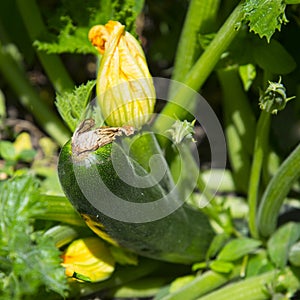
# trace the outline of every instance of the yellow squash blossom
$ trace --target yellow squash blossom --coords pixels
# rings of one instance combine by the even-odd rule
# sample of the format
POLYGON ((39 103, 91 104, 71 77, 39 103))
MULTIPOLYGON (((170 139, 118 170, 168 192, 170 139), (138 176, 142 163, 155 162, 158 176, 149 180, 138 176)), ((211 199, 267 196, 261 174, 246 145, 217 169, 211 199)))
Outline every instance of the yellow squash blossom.
POLYGON ((97 81, 97 93, 98 101, 107 125, 120 127, 125 125, 129 125, 138 128, 145 124, 150 118, 154 108, 155 102, 155 91, 152 78, 149 71, 143 51, 137 40, 128 32, 122 24, 116 21, 109 21, 105 26, 99 25, 92 27, 89 33, 89 38, 91 42, 98 50, 103 55, 99 69, 97 81))
POLYGON ((66 250, 62 257, 63 261, 62 265, 65 267, 67 276, 70 277, 85 281, 94 282, 101 281, 107 279, 111 275, 114 270, 115 261, 114 260, 109 249, 102 240, 97 237, 89 237, 87 238, 79 239, 72 242, 66 250))

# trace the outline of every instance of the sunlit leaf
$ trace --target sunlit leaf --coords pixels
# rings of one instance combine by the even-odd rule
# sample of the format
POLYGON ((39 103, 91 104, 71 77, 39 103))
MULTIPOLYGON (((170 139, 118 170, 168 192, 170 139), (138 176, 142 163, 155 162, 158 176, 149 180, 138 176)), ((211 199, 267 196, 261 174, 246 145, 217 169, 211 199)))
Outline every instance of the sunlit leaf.
POLYGON ((298 242, 292 246, 289 253, 289 261, 290 261, 292 265, 299 267, 300 265, 300 242, 298 242))
POLYGON ((276 30, 281 30, 281 25, 287 23, 285 12, 286 4, 281 0, 247 0, 244 5, 245 13, 245 19, 249 22, 250 30, 259 35, 261 38, 266 37, 268 43, 276 30))
POLYGON ((239 74, 242 80, 245 92, 246 91, 248 91, 252 83, 256 76, 256 70, 254 65, 252 64, 246 64, 248 65, 243 65, 239 66, 239 74))
POLYGON ((218 260, 231 261, 233 261, 243 257, 244 256, 254 251, 261 245, 261 241, 256 240, 248 238, 239 238, 232 240, 226 244, 217 257, 218 260))
POLYGON ((36 196, 37 192, 38 183, 33 177, 27 176, 15 178, 6 182, 1 186, 0 195, 0 262, 0 299, 28 299, 35 296, 40 289, 45 288, 55 291, 63 296, 67 287, 64 273, 64 269, 60 266, 60 253, 51 238, 45 235, 41 232, 34 231, 33 224, 33 216, 44 211, 43 205, 36 196))
POLYGON ((219 260, 215 260, 210 263, 210 268, 214 271, 221 273, 230 273, 233 269, 235 264, 219 260))
POLYGON ((55 14, 49 18, 49 27, 58 34, 52 36, 52 38, 45 40, 41 39, 34 42, 34 44, 38 50, 47 52, 48 53, 69 53, 92 54, 97 54, 97 52, 88 40, 88 33, 90 28, 94 25, 107 23, 110 19, 113 20, 119 21, 126 26, 126 30, 134 34, 135 34, 135 22, 138 15, 142 9, 144 4, 144 0, 122 0, 100 1, 92 0, 88 1, 75 0, 71 1, 61 1, 59 8, 55 9, 55 14))
POLYGON ((276 266, 282 268, 286 266, 288 259, 290 250, 293 244, 299 239, 300 235, 300 223, 289 222, 281 227, 272 235, 267 244, 268 248, 268 253, 271 259, 276 266))
POLYGON ((84 86, 84 84, 76 88, 71 92, 68 91, 57 95, 56 100, 56 105, 60 114, 71 130, 74 131, 85 109, 90 98, 91 93, 93 88, 95 84, 95 81, 88 81, 84 86))

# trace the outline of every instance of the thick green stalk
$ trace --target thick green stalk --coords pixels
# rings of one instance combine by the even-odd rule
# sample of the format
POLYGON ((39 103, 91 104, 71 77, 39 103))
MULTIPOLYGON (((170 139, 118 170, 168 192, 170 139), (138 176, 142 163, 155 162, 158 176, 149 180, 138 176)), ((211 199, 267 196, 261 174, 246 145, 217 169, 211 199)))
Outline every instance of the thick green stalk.
POLYGON ((12 57, 1 44, 0 46, 0 71, 5 79, 12 89, 18 96, 22 105, 28 109, 34 116, 37 121, 44 130, 58 143, 62 145, 69 139, 70 133, 60 120, 49 108, 49 107, 42 102, 34 89, 27 80, 25 72, 20 68, 16 62, 12 57))
MULTIPOLYGON (((198 276, 193 280, 186 285, 181 288, 173 293, 169 294, 161 300, 183 300, 181 299, 189 300, 193 300, 205 294, 210 292, 219 287, 225 284, 232 279, 237 278, 239 274, 241 266, 240 265, 235 267, 235 269, 229 274, 223 274, 212 271, 208 271, 198 276)), ((211 298, 214 299, 219 299, 217 298, 211 298)))
POLYGON ((45 211, 41 214, 35 215, 36 219, 48 220, 61 222, 67 224, 84 227, 86 227, 85 223, 78 213, 75 210, 69 201, 66 197, 60 196, 43 195, 39 198, 41 203, 44 203, 45 211))
MULTIPOLYGON (((71 90, 74 88, 74 84, 68 73, 65 68, 59 56, 53 54, 49 54, 40 51, 36 51, 39 59, 43 67, 54 87, 57 92, 62 92, 66 90, 71 90)), ((47 36, 47 30, 44 24, 38 7, 36 4, 35 0, 17 0, 17 4, 27 30, 32 42, 44 36, 47 36)))
POLYGON ((67 225, 59 225, 52 227, 45 232, 44 234, 51 237, 57 248, 60 248, 66 245, 78 237, 79 233, 75 228, 67 225))
POLYGON ((249 103, 249 101, 244 90, 236 67, 232 67, 218 71, 218 76, 221 84, 223 95, 223 106, 225 125, 225 129, 228 153, 235 181, 238 189, 244 192, 247 192, 251 167, 251 162, 255 136, 255 117, 249 103))
POLYGON ((154 128, 159 132, 164 132, 171 127, 175 116, 179 119, 184 119, 187 113, 183 108, 188 109, 192 106, 191 97, 195 95, 191 93, 191 89, 195 90, 199 90, 213 70, 223 52, 225 51, 236 36, 238 32, 237 28, 243 17, 243 5, 241 2, 235 9, 220 29, 213 40, 201 56, 187 75, 184 83, 187 87, 181 85, 176 92, 173 99, 170 100, 165 107, 162 112, 157 118, 154 124, 154 128), (167 115, 171 118, 166 118, 167 115))
POLYGON ((299 289, 299 280, 293 272, 288 268, 279 275, 277 270, 267 272, 260 275, 251 277, 241 281, 227 285, 224 287, 203 297, 196 299, 199 300, 209 300, 213 299, 224 300, 257 300, 270 299, 271 295, 267 291, 267 286, 275 286, 276 283, 287 291, 291 290, 292 291, 299 289))
POLYGON ((268 112, 262 111, 256 127, 256 136, 254 148, 254 153, 251 171, 250 177, 248 194, 249 216, 249 227, 251 234, 255 239, 259 237, 258 230, 256 222, 256 216, 258 201, 259 183, 260 183, 263 161, 266 155, 267 151, 268 142, 268 138, 270 123, 270 115, 268 112))
POLYGON ((219 7, 220 0, 191 0, 186 16, 184 25, 181 34, 175 59, 174 70, 172 75, 172 79, 183 82, 186 75, 190 70, 200 53, 200 46, 198 41, 199 39, 198 35, 202 33, 207 33, 207 30, 211 29, 214 20, 219 7))
POLYGON ((264 237, 268 237, 275 231, 277 223, 278 214, 283 202, 295 181, 300 177, 300 143, 295 149, 285 160, 281 165, 276 173, 269 183, 262 197, 257 216, 257 226, 260 234, 264 237))

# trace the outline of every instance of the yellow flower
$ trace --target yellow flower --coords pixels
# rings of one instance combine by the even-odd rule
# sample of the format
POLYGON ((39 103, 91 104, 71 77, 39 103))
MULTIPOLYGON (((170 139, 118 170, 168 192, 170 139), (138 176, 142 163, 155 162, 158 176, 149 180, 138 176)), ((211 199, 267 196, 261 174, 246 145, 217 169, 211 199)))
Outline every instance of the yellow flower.
POLYGON ((65 252, 62 257, 63 261, 62 265, 66 268, 66 276, 75 278, 84 281, 95 282, 104 280, 108 278, 114 270, 115 263, 113 258, 108 248, 102 240, 96 237, 87 237, 89 238, 78 239, 71 243, 65 252))
POLYGON ((143 51, 137 40, 128 32, 122 24, 116 21, 109 21, 105 26, 99 25, 92 27, 89 33, 89 38, 91 42, 98 50, 103 55, 99 69, 97 81, 97 92, 98 102, 102 111, 106 123, 111 126, 122 126, 127 125, 139 128, 147 122, 153 112, 155 101, 155 91, 152 78, 149 71, 143 51))

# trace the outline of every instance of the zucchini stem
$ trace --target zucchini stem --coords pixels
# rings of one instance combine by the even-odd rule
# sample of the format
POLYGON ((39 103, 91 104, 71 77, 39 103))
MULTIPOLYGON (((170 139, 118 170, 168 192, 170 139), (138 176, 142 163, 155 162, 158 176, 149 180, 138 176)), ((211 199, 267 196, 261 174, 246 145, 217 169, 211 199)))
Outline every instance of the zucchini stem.
POLYGON ((258 199, 259 185, 261 176, 261 172, 264 158, 267 152, 268 143, 268 139, 270 124, 270 114, 265 111, 261 111, 261 114, 257 124, 256 131, 256 135, 254 149, 254 155, 251 170, 249 185, 248 193, 249 215, 249 227, 252 237, 258 238, 259 236, 256 219, 257 213, 258 199))
POLYGON ((269 183, 262 197, 262 198, 257 215, 257 226, 260 234, 264 237, 268 237, 275 231, 277 223, 278 214, 283 202, 295 181, 300 177, 300 143, 289 156, 285 160, 281 165, 276 173, 269 183))
MULTIPOLYGON (((228 47, 238 33, 238 26, 243 17, 243 3, 241 2, 234 10, 220 29, 213 40, 201 56, 194 65, 187 75, 183 83, 194 90, 199 90, 214 68, 222 54, 228 47)), ((155 132, 161 132, 163 133, 171 127, 174 116, 181 120, 185 119, 187 112, 181 108, 191 107, 190 89, 183 86, 177 90, 173 98, 166 105, 161 113, 157 118, 154 124, 155 132), (165 116, 169 116, 171 118, 166 118, 165 116)), ((163 147, 165 147, 167 143, 167 139, 162 139, 160 142, 163 147)))

